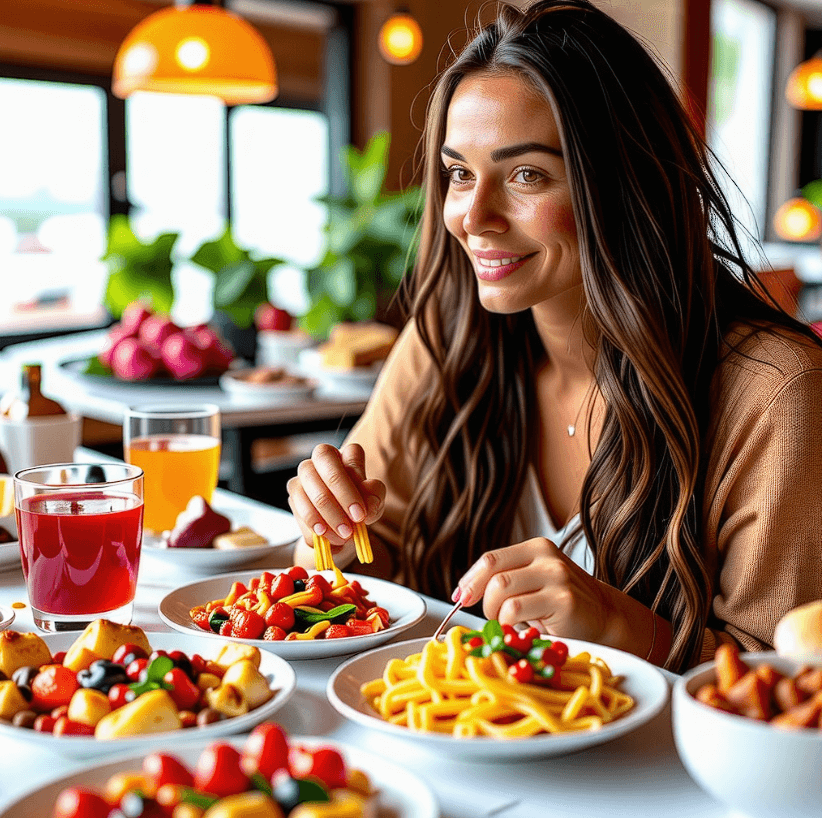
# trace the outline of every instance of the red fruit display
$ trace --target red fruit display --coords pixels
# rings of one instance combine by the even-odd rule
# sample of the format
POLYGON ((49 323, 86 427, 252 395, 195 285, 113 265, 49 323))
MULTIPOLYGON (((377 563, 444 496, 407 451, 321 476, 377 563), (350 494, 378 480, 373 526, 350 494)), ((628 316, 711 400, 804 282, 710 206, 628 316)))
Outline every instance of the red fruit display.
POLYGON ((112 353, 111 360, 111 368, 116 377, 128 381, 138 381, 153 377, 157 374, 159 367, 159 362, 157 357, 150 348, 135 338, 130 337, 124 339, 117 344, 112 353))
POLYGON ((144 343, 159 350, 166 339, 180 332, 180 328, 167 316, 159 314, 148 316, 139 327, 138 338, 144 343))
POLYGON ((142 302, 134 302, 125 309, 121 317, 120 327, 121 327, 126 336, 136 336, 143 322, 152 314, 142 302))
POLYGON ((263 303, 258 306, 255 311, 255 325, 258 330, 267 331, 287 331, 291 329, 293 319, 290 313, 269 303, 263 303))
POLYGON ((166 338, 160 350, 160 356, 163 363, 172 376, 179 380, 185 380, 201 376, 206 371, 207 361, 199 347, 188 337, 182 333, 178 333, 166 338))

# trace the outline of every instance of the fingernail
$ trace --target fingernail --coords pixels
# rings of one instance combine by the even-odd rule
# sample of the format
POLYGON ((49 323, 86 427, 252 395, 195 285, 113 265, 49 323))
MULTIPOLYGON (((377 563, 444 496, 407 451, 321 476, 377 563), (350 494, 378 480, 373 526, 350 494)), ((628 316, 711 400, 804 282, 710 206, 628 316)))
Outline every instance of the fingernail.
POLYGON ((340 537, 344 539, 349 539, 352 535, 352 530, 347 524, 343 524, 338 527, 337 531, 340 537))
POLYGON ((349 508, 349 515, 352 520, 356 523, 361 522, 365 517, 365 512, 361 505, 357 503, 353 503, 349 508))
POLYGON ((319 536, 324 535, 327 530, 327 526, 321 523, 318 523, 313 526, 313 532, 319 536))
POLYGON ((458 585, 453 592, 451 596, 451 600, 455 603, 459 601, 462 592, 460 587, 458 585))
POLYGON ((368 499, 367 503, 370 514, 376 514, 379 510, 380 506, 380 502, 378 498, 371 495, 368 499))

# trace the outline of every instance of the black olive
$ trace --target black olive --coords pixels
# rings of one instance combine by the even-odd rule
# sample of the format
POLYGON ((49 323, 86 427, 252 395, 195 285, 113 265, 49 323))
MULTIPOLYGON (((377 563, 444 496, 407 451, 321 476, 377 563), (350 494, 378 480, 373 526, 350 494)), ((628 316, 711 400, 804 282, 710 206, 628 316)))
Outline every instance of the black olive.
POLYGON ((301 579, 295 579, 293 585, 294 583, 294 593, 304 592, 306 588, 305 581, 301 579))
POLYGON ((130 681, 122 665, 116 664, 109 660, 101 659, 92 663, 87 670, 82 670, 77 673, 77 681, 81 687, 97 689, 107 694, 112 686, 119 683, 126 684, 130 681))

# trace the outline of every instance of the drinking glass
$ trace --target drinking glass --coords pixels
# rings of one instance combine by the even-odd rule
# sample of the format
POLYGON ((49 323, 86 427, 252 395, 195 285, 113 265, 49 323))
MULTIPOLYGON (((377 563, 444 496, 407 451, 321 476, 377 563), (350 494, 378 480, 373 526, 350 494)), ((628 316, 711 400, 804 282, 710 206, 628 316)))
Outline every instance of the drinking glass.
POLYGON ((83 630, 93 619, 104 618, 124 624, 131 623, 141 550, 143 509, 143 471, 138 467, 126 464, 82 464, 69 463, 40 466, 19 471, 13 477, 16 514, 23 570, 35 625, 43 631, 83 630))
POLYGON ((221 442, 220 417, 218 406, 208 404, 196 406, 174 405, 156 405, 132 407, 127 412, 123 424, 125 460, 141 468, 145 475, 144 498, 144 526, 147 533, 157 536, 174 527, 178 515, 183 511, 192 497, 200 495, 210 504, 218 479, 221 442))

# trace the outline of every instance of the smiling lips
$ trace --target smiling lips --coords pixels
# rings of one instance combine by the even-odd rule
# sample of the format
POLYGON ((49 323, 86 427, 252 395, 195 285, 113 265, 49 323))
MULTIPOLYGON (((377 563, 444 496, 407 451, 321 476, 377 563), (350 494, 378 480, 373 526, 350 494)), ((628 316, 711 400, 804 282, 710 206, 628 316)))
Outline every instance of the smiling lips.
POLYGON ((521 256, 506 255, 504 251, 473 251, 476 262, 475 268, 478 278, 485 281, 498 281, 506 277, 522 266, 533 254, 521 256))

